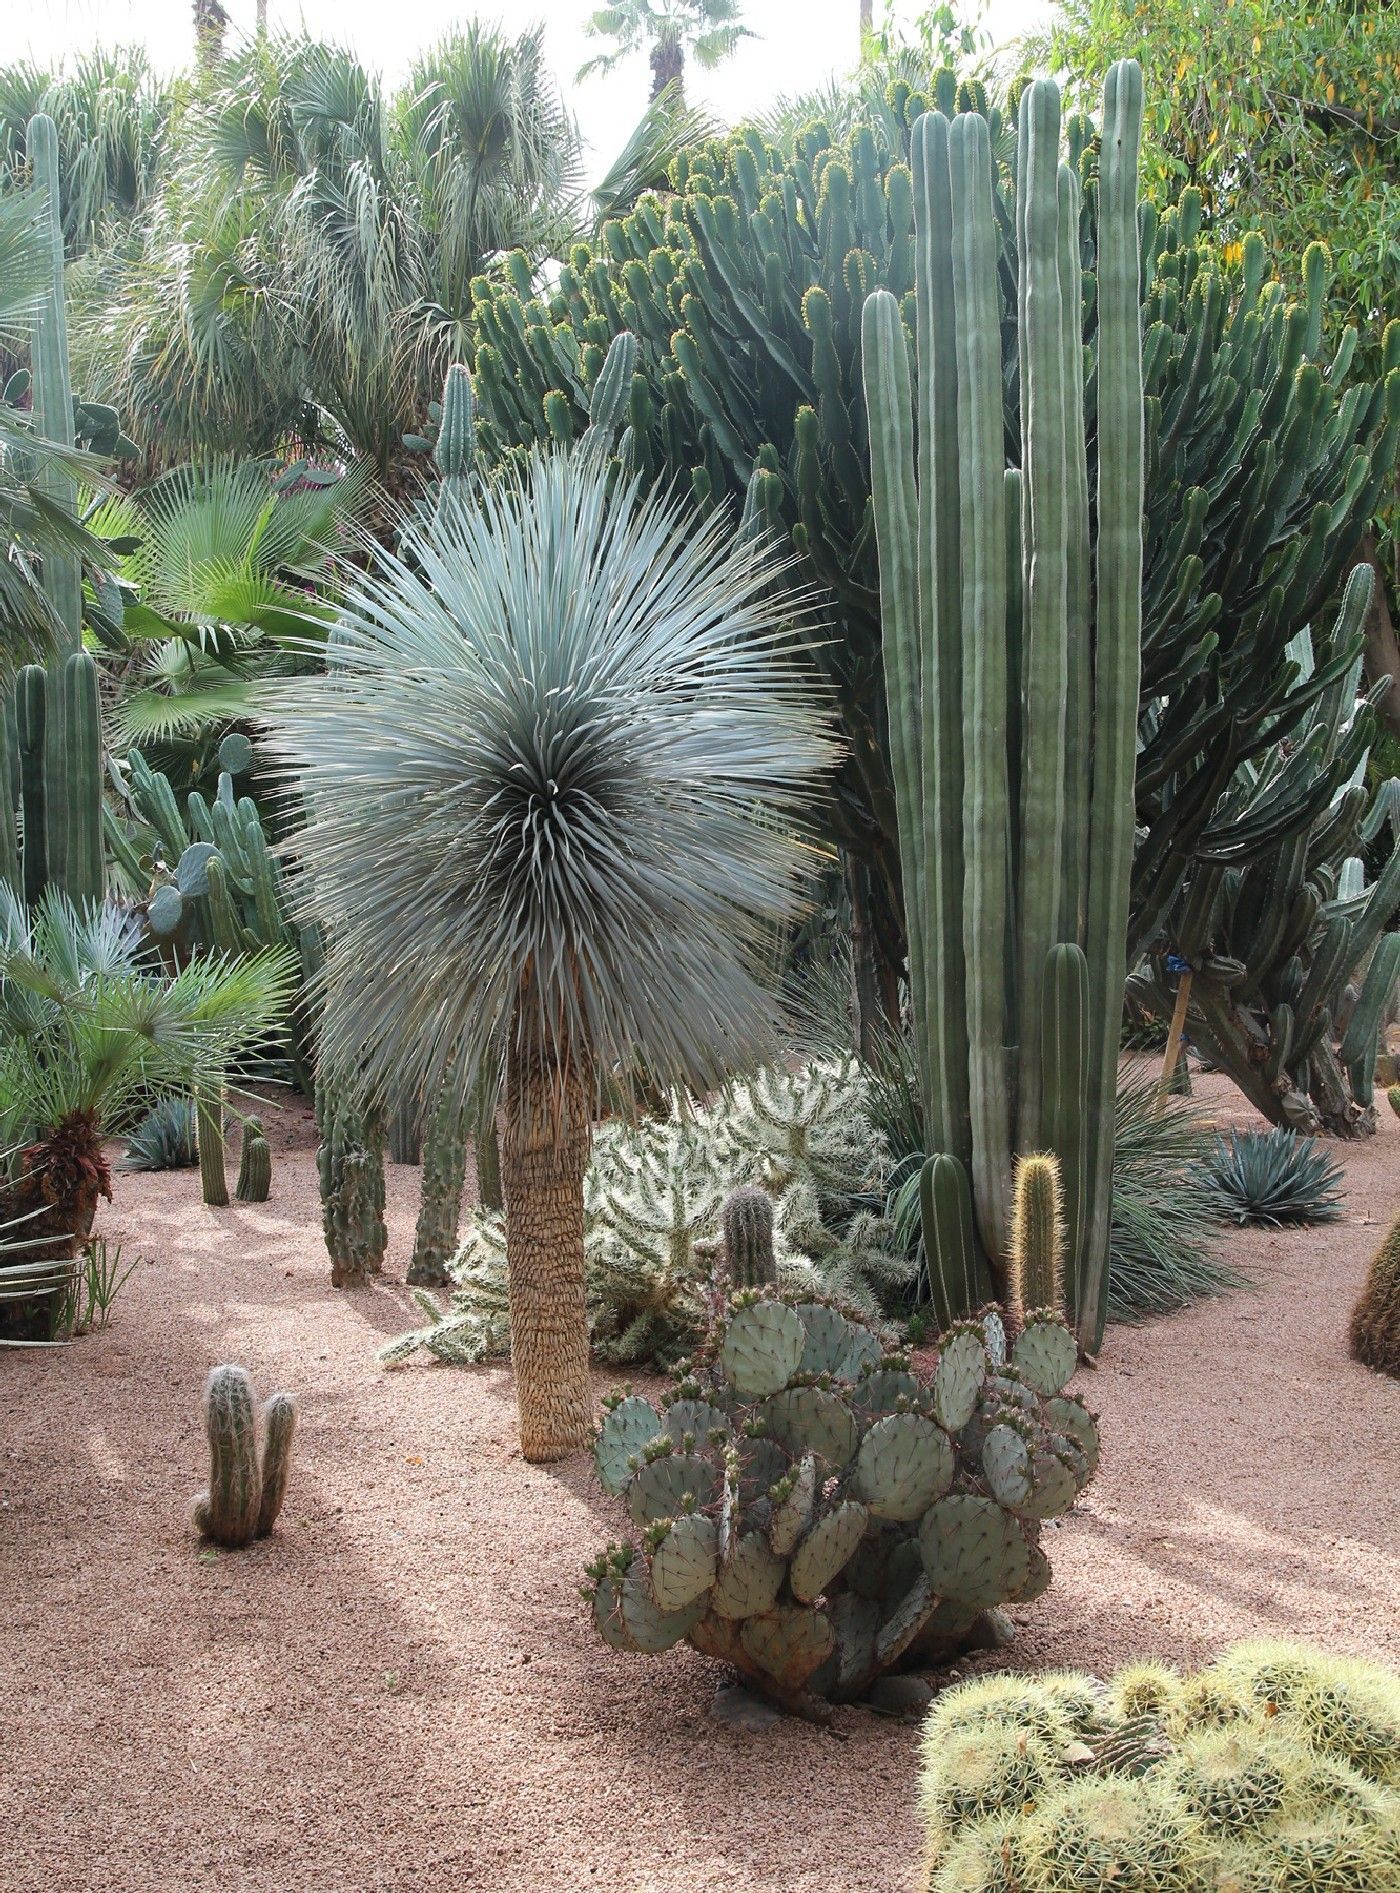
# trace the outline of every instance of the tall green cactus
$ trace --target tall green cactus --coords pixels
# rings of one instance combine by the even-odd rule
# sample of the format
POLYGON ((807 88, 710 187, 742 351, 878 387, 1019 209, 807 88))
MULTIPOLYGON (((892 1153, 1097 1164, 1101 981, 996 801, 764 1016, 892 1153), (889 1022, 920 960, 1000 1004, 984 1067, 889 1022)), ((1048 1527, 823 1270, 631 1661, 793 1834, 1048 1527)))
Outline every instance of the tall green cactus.
MULTIPOLYGON (((32 166, 34 187, 39 196, 49 261, 50 282, 33 327, 31 346, 33 405, 37 433, 44 439, 72 449, 75 441, 75 420, 69 361, 64 284, 64 253, 57 130, 52 119, 42 112, 31 119, 26 134, 26 147, 32 166)), ((56 620, 61 655, 79 648, 81 637, 81 564, 76 554, 56 554, 45 559, 44 584, 56 620)), ((76 483, 70 471, 48 463, 42 470, 42 484, 47 496, 69 514, 76 507, 76 483)))
POLYGON ((222 1084, 216 1081, 201 1084, 196 1093, 196 1139, 203 1201, 208 1205, 222 1207, 229 1203, 226 1175, 226 1145, 224 1123, 224 1096, 222 1084))
POLYGON ((40 665, 23 666, 16 678, 14 704, 20 774, 20 801, 23 850, 22 887, 26 903, 32 906, 40 900, 47 881, 48 833, 44 761, 48 708, 48 677, 40 665))
POLYGON ((333 1287, 360 1286, 381 1269, 387 1242, 382 1130, 377 1122, 345 1108, 319 1080, 316 1087, 316 1114, 320 1140, 317 1157, 325 1243, 331 1263, 333 1287))
POLYGON ((1089 545, 1075 177, 1060 160, 1060 96, 1049 80, 1031 84, 1022 97, 1016 165, 1021 442, 1019 479, 1005 469, 996 183, 988 122, 977 113, 924 115, 912 133, 917 387, 899 299, 878 289, 864 303, 863 338, 891 750, 910 936, 910 982, 933 1155, 922 1180, 926 1251, 941 1313, 966 1313, 984 1278, 976 1248, 1000 1277, 1009 1268, 1014 1152, 1053 1147, 1069 1173, 1070 1291, 1082 1346, 1097 1347, 1105 1311, 1108 1189, 1132 844, 1140 634, 1143 469, 1136 176, 1142 86, 1136 65, 1115 66, 1106 93, 1100 182, 1096 386, 1099 448, 1098 623, 1088 623, 1089 545), (949 915, 961 911, 962 988, 947 967, 949 915), (956 793, 962 833, 948 817, 956 793))
POLYGON ((406 1279, 413 1284, 440 1285, 448 1280, 447 1265, 456 1249, 466 1166, 467 1129, 466 1112, 454 1086, 448 1085, 429 1118, 423 1143, 421 1197, 413 1250, 406 1279))
POLYGON ((50 815, 56 788, 61 790, 64 817, 55 837, 63 851, 57 862, 50 854, 49 875, 76 906, 100 906, 106 889, 103 824, 103 761, 98 672, 92 654, 81 650, 70 653, 61 666, 58 727, 51 717, 45 745, 45 771, 50 815))

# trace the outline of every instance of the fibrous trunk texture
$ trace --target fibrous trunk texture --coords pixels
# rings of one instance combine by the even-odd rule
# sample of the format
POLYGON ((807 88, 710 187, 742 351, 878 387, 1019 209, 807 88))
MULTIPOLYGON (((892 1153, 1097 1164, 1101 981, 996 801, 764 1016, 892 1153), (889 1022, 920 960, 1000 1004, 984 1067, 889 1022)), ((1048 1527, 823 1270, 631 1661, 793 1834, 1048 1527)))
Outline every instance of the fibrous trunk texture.
POLYGON ((586 1085, 572 1062, 562 1066, 514 1033, 508 1054, 501 1168, 504 1189, 511 1344, 522 1454, 528 1461, 554 1461, 586 1446, 592 1431, 585 1290, 583 1181, 588 1161, 591 1129, 586 1085))

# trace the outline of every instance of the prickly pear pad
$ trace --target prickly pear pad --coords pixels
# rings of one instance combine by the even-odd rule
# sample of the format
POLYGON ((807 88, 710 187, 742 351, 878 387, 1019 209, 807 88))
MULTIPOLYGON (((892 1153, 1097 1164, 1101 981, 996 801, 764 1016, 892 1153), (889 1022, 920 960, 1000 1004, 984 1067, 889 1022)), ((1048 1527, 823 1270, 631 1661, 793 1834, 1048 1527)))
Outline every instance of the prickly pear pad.
MULTIPOLYGON (((1093 1419, 1076 1399, 1039 1393, 1029 1374, 1001 1357, 1002 1320, 994 1309, 945 1336, 933 1375, 921 1375, 881 1331, 835 1304, 771 1289, 740 1294, 725 1308, 659 1411, 632 1395, 613 1403, 594 1453, 600 1476, 624 1500, 640 1541, 611 1549, 589 1569, 585 1591, 602 1637, 620 1651, 657 1651, 684 1637, 790 1711, 821 1717, 828 1702, 857 1700, 887 1670, 945 1661, 960 1649, 986 1606, 1036 1597, 1049 1581, 1049 1565, 1038 1543, 1039 1519, 1064 1510, 1091 1475, 1098 1445, 1093 1419)), ((1034 1361, 1053 1356, 1052 1321, 1037 1316, 1034 1361)))

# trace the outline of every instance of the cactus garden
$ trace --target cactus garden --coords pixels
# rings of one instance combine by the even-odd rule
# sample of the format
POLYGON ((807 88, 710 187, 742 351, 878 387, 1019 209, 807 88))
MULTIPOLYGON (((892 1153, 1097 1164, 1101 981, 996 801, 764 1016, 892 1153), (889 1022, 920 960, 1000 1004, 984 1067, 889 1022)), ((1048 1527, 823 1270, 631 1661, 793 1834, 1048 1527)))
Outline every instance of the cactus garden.
POLYGON ((41 11, 0 57, 0 1538, 9 1626, 0 1657, 0 1879, 9 1890, 618 1888, 654 1893, 1400 1893, 1400 15, 1354 0, 1310 11, 1057 0, 1038 18, 865 0, 542 0, 539 21, 293 20, 277 0, 196 0, 184 36, 87 50, 41 11))

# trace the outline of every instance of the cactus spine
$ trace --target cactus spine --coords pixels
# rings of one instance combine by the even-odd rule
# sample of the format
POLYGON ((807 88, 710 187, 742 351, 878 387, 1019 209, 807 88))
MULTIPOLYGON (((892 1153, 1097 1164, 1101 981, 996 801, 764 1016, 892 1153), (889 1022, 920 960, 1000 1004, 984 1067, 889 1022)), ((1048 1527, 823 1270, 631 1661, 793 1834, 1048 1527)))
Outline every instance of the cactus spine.
POLYGON ((270 1192, 271 1170, 271 1152, 260 1119, 249 1116, 242 1128, 239 1171, 236 1186, 237 1200, 248 1202, 262 1202, 267 1200, 270 1192))
POLYGON ((442 1284, 448 1280, 447 1265, 456 1248, 466 1165, 467 1128, 465 1111, 454 1086, 447 1087, 429 1121, 423 1148, 421 1202, 407 1280, 415 1284, 442 1284))
POLYGON ((1022 1157, 1017 1164, 1010 1262, 1011 1307, 1019 1324, 1029 1312, 1048 1309, 1061 1315, 1064 1297, 1063 1236, 1059 1166, 1053 1155, 1038 1153, 1022 1157))
POLYGON ((204 1405, 211 1464, 209 1487, 195 1501, 194 1523, 202 1535, 227 1548, 238 1548, 271 1531, 283 1503, 290 1466, 290 1451, 297 1417, 294 1398, 285 1392, 272 1395, 263 1407, 264 1451, 259 1465, 256 1410, 251 1380, 242 1366, 227 1364, 213 1368, 206 1383, 204 1405))
POLYGON ((229 1202, 225 1170, 224 1100, 222 1086, 218 1084, 200 1086, 196 1094, 196 1136, 203 1201, 210 1206, 225 1206, 229 1202))
POLYGON ((774 1224, 772 1199, 765 1190, 745 1185, 732 1191, 725 1200, 722 1210, 724 1256, 731 1292, 773 1285, 777 1279, 773 1232, 774 1224))
POLYGON ((1096 545, 1098 620, 1091 640, 1077 182, 1060 160, 1060 101, 1052 82, 1034 82, 1022 97, 1016 168, 1022 433, 1019 478, 1005 469, 995 182, 988 124, 979 114, 921 116, 912 139, 917 392, 898 297, 879 289, 865 301, 862 330, 891 746, 910 946, 910 981, 932 1159, 922 1179, 926 1255, 941 1317, 969 1312, 987 1271, 1009 1269, 1014 1151, 1051 1147, 1064 1165, 1072 1297, 1082 1346, 1097 1346, 1105 1310, 1108 1195, 1132 831, 1140 629, 1143 468, 1136 189, 1142 82, 1130 61, 1115 67, 1106 86, 1099 217, 1098 347, 1099 533, 1096 545))

